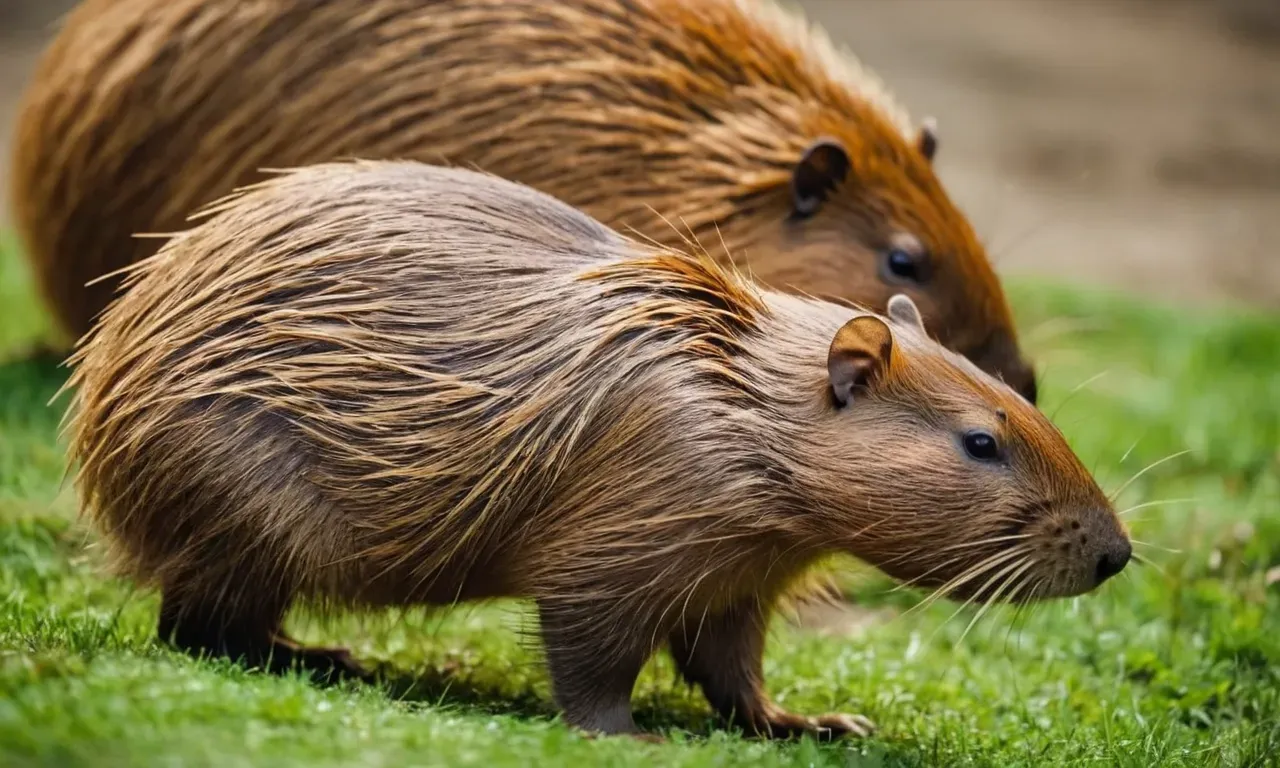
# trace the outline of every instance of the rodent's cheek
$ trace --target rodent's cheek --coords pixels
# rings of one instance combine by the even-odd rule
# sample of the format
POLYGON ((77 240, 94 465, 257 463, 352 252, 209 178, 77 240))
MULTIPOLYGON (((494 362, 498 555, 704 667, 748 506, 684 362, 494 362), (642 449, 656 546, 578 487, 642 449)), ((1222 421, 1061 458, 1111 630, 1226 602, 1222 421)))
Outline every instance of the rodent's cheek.
POLYGON ((756 278, 776 287, 792 286, 812 295, 836 301, 849 301, 877 305, 882 309, 894 290, 882 277, 880 266, 881 255, 863 243, 857 236, 821 221, 813 220, 788 225, 777 243, 756 242, 751 245, 751 271, 756 278))

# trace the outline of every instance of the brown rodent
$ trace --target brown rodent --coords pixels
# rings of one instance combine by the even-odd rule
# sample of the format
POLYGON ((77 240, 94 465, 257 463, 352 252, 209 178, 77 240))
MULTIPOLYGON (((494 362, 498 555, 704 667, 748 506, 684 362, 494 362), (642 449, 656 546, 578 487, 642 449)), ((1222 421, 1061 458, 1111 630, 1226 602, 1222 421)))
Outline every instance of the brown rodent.
POLYGON ((878 81, 821 34, 766 2, 746 0, 559 0, 553 3, 486 0, 254 0, 88 0, 71 14, 37 70, 18 123, 13 177, 16 217, 45 292, 65 327, 78 334, 88 329, 119 281, 108 278, 86 289, 84 284, 154 251, 157 241, 132 235, 180 230, 193 210, 261 177, 259 170, 349 159, 406 159, 476 168, 547 191, 606 224, 679 247, 685 226, 719 259, 731 252, 758 280, 774 288, 883 310, 890 295, 904 291, 916 300, 933 335, 1035 400, 1035 373, 1022 356, 1003 291, 966 217, 953 205, 930 164, 938 142, 931 128, 914 126, 878 81))
POLYGON ((300 648, 281 633, 281 620, 293 602, 354 607, 437 605, 505 596, 535 600, 555 697, 570 724, 611 733, 633 731, 628 698, 640 666, 665 641, 687 680, 700 684, 715 709, 751 730, 780 735, 814 729, 865 733, 866 721, 840 715, 809 720, 780 710, 764 694, 761 665, 765 625, 774 604, 814 560, 844 551, 894 576, 974 599, 1026 600, 1085 593, 1125 566, 1131 546, 1107 499, 1043 413, 971 363, 927 338, 910 298, 893 298, 887 318, 759 287, 708 258, 631 241, 542 192, 469 170, 380 162, 320 165, 281 176, 215 205, 212 217, 139 265, 74 358, 71 446, 83 505, 130 576, 163 592, 158 632, 188 651, 228 654, 268 668, 354 666, 342 651, 300 648))

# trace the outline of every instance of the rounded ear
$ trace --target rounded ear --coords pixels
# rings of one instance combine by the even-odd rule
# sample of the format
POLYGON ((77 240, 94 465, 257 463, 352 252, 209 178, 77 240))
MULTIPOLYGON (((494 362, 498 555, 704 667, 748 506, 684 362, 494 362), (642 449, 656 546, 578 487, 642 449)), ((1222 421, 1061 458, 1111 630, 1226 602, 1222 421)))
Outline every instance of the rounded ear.
POLYGON ((893 320, 902 324, 916 327, 923 332, 925 329, 921 314, 911 298, 905 294, 898 293, 892 296, 887 304, 887 315, 893 320))
POLYGON ((794 213, 801 216, 807 216, 816 212, 831 190, 844 181, 850 171, 850 162, 845 148, 836 140, 824 138, 816 141, 808 147, 793 170, 791 187, 794 213))
POLYGON ((855 389, 872 387, 881 380, 890 365, 893 343, 892 334, 887 324, 879 318, 871 315, 864 315, 850 320, 837 332, 830 346, 828 356, 828 373, 832 394, 837 407, 842 407, 851 402, 855 389))
POLYGON ((934 118, 929 117, 922 120, 917 137, 917 147, 926 160, 932 162, 938 150, 937 123, 934 118))

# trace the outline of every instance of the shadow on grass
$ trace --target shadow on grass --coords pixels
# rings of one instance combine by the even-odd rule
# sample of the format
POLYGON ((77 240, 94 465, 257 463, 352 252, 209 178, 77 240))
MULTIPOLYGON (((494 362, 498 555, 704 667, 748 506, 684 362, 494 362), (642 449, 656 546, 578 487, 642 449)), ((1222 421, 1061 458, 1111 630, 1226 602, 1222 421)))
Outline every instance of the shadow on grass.
MULTIPOLYGON (((550 722, 558 718, 558 710, 531 682, 515 687, 498 678, 486 680, 451 665, 422 669, 409 673, 384 663, 376 668, 377 685, 390 699, 418 704, 425 707, 442 707, 469 714, 506 716, 550 722)), ((726 724, 712 712, 698 691, 681 683, 650 690, 633 699, 633 714, 637 725, 643 732, 673 736, 679 740, 695 743, 709 739, 720 733, 755 741, 757 737, 748 736, 726 724)), ((846 757, 852 747, 872 765, 928 765, 929 747, 909 736, 895 735, 894 739, 841 740, 816 744, 820 750, 837 752, 846 757)), ((771 742, 783 750, 800 748, 801 740, 771 742)))
POLYGON ((384 662, 377 665, 374 672, 377 681, 373 684, 393 700, 435 707, 445 707, 489 715, 508 715, 527 718, 549 719, 557 715, 554 706, 539 695, 532 685, 526 685, 514 690, 509 684, 503 684, 496 680, 484 680, 464 673, 455 665, 448 664, 437 668, 424 668, 409 672, 384 662))
MULTIPOLYGON (((529 682, 515 688, 499 679, 485 680, 449 665, 407 673, 385 664, 377 668, 378 687, 390 698, 427 707, 442 707, 469 714, 506 716, 548 722, 557 719, 558 709, 529 682)), ((674 737, 689 744, 703 742, 720 733, 753 741, 759 740, 729 726, 712 713, 699 692, 679 684, 650 691, 633 698, 634 720, 643 732, 674 737)), ((848 739, 815 744, 818 749, 838 754, 841 761, 854 759, 848 751, 852 749, 857 752, 856 764, 913 766, 938 764, 937 750, 908 735, 896 734, 890 739, 875 737, 866 740, 848 739)), ((776 748, 786 751, 801 749, 801 740, 773 741, 776 748)))
MULTIPOLYGON (((483 715, 498 715, 545 721, 555 720, 559 712, 552 702, 530 682, 513 687, 509 682, 469 674, 454 665, 405 671, 384 663, 375 668, 376 686, 393 700, 483 715)), ((644 731, 683 730, 692 735, 706 735, 720 725, 696 693, 685 693, 675 688, 643 696, 635 700, 634 715, 637 723, 644 731)))

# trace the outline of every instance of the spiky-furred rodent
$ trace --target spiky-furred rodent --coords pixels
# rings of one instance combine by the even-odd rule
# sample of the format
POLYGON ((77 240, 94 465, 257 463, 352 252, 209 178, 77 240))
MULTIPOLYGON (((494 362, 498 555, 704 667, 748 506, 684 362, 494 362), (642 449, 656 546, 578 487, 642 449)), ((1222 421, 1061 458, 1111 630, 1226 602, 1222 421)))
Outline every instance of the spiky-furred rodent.
POLYGON ((85 332, 119 281, 84 284, 154 251, 157 241, 132 235, 176 231, 194 209, 259 178, 258 170, 348 159, 410 159, 477 168, 549 192, 617 230, 632 229, 676 247, 686 225, 718 259, 733 254, 759 280, 775 288, 883 310, 890 295, 902 291, 914 297, 933 335, 1034 399, 1034 373, 1021 355, 1003 291, 968 221, 949 199, 930 165, 937 141, 931 129, 915 127, 875 78, 816 31, 768 3, 749 0, 328 0, 88 0, 71 15, 38 69, 19 122, 13 168, 17 218, 45 292, 68 330, 85 332))
POLYGON ((701 685, 714 707, 747 728, 777 735, 812 729, 863 732, 869 724, 855 717, 802 718, 775 707, 764 694, 761 666, 765 624, 778 597, 817 559, 838 552, 855 554, 893 575, 976 599, 1026 600, 1084 593, 1125 566, 1130 544, 1105 497, 1048 419, 1013 391, 927 338, 911 300, 895 296, 887 318, 760 288, 708 259, 631 241, 543 193, 486 175, 411 163, 324 164, 285 175, 216 205, 212 217, 141 264, 74 359, 71 443, 82 501, 129 575, 162 591, 159 633, 189 651, 230 654, 267 667, 350 665, 342 651, 300 648, 281 633, 282 618, 295 600, 357 608, 519 597, 536 601, 555 696, 571 724, 607 732, 632 731, 628 694, 645 659, 666 643, 686 678, 701 685))

